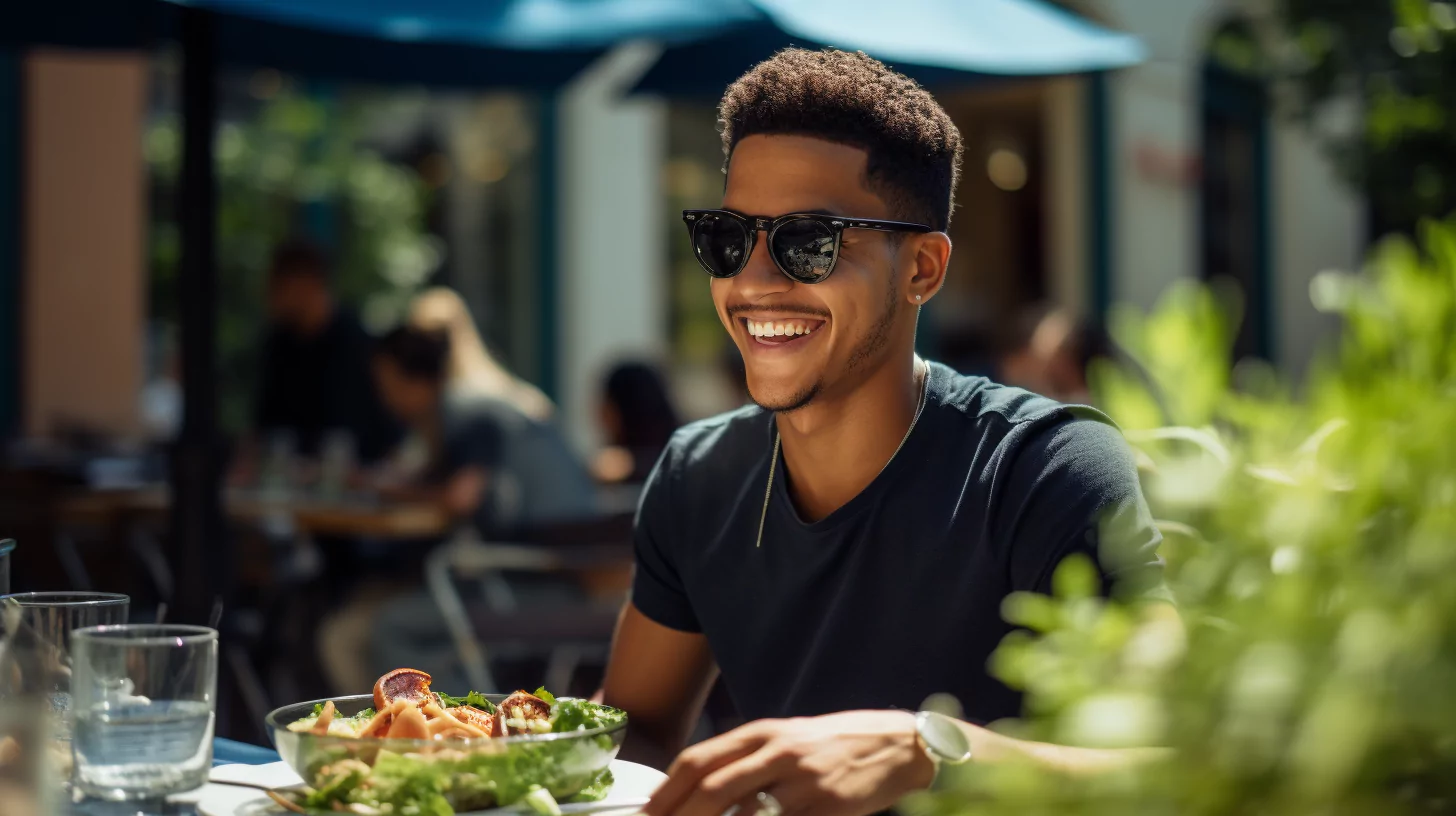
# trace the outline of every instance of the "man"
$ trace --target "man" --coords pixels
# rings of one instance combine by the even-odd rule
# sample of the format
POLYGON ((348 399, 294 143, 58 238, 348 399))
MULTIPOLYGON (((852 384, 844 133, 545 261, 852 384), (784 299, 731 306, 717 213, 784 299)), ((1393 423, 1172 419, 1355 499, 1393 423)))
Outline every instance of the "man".
POLYGON ((637 757, 669 757, 682 747, 711 683, 719 673, 749 725, 683 751, 647 810, 648 814, 720 814, 736 803, 747 814, 774 800, 788 813, 868 813, 890 807, 905 793, 931 785, 939 762, 1029 757, 1073 770, 1124 760, 1121 755, 1023 743, 993 734, 980 724, 1019 714, 1019 697, 987 674, 987 659, 1011 627, 1000 618, 1001 600, 1014 591, 1048 592, 1056 565, 1074 552, 1098 557, 1106 579, 1137 592, 1159 583, 1158 536, 1139 492, 1132 458, 1115 428, 1090 409, 1076 409, 918 360, 913 349, 918 310, 941 289, 951 251, 947 230, 961 151, 959 132, 931 95, 863 54, 789 49, 757 66, 728 88, 719 110, 728 169, 722 209, 683 213, 721 320, 743 355, 754 406, 689 426, 676 435, 643 491, 636 533, 637 568, 631 600, 622 614, 601 696, 632 715, 627 747, 637 757), (965 721, 910 714, 934 693, 950 693, 965 705, 965 721), (1115 547, 1098 532, 1109 521, 1117 531, 1115 547))
POLYGON ((255 418, 259 432, 289 431, 294 435, 298 454, 317 456, 324 436, 332 431, 345 431, 352 437, 360 461, 371 464, 389 453, 400 440, 400 428, 384 411, 371 380, 369 363, 372 340, 353 313, 337 303, 329 287, 327 263, 321 253, 303 242, 290 242, 276 249, 269 268, 267 304, 272 324, 263 344, 262 373, 255 418))

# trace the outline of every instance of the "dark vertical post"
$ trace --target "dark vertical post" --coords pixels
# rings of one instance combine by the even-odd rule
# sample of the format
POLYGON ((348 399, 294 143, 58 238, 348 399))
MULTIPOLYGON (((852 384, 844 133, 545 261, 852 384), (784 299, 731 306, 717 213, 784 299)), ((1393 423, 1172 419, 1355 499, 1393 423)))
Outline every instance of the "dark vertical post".
POLYGON ((180 289, 180 341, 184 417, 171 468, 172 526, 171 545, 176 584, 175 619, 192 623, 205 623, 229 571, 220 504, 222 452, 217 425, 216 317, 215 196, 213 137, 217 109, 216 86, 216 49, 214 19, 211 13, 186 6, 180 9, 182 52, 182 168, 178 209, 181 228, 180 289))
POLYGON ((20 303, 23 257, 21 246, 24 189, 23 160, 22 55, 18 48, 2 48, 0 52, 0 438, 18 432, 20 427, 22 345, 20 330, 22 311, 20 303))
POLYGON ((1112 270, 1115 221, 1114 176, 1111 170, 1113 159, 1113 140, 1108 73, 1098 72, 1087 77, 1088 96, 1087 100, 1088 192, 1088 230, 1090 278, 1090 317, 1100 325, 1105 323, 1113 295, 1112 270))

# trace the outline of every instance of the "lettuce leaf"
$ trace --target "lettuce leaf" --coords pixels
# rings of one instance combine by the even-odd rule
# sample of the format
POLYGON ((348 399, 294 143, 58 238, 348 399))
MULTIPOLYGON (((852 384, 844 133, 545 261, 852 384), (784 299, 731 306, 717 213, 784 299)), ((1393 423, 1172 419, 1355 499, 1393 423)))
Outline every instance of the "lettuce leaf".
POLYGON ((376 759, 368 784, 355 787, 349 801, 379 808, 388 805, 391 812, 400 816, 454 816, 455 811, 445 793, 449 790, 451 763, 423 761, 419 758, 381 750, 376 759))
POLYGON ((626 719, 626 713, 621 710, 579 699, 557 700, 553 706, 552 727, 553 732, 569 732, 581 730, 590 730, 619 723, 626 719))
POLYGON ((436 692, 446 709, 464 706, 470 706, 492 714, 496 713, 496 707, 480 693, 472 690, 463 697, 456 697, 440 692, 436 692))

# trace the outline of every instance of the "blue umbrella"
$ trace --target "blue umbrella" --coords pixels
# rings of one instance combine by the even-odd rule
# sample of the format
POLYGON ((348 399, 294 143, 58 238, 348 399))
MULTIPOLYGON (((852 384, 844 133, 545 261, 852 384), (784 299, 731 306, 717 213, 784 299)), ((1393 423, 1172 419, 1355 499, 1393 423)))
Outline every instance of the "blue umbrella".
POLYGON ((1113 69, 1139 63, 1145 54, 1135 36, 1107 30, 1040 0, 493 0, 172 0, 176 4, 219 12, 220 59, 365 80, 396 81, 410 77, 433 84, 493 84, 542 87, 558 86, 607 48, 627 40, 645 39, 664 43, 668 48, 636 89, 675 93, 716 92, 750 65, 786 45, 830 46, 868 52, 933 85, 980 76, 1051 75, 1113 69))
POLYGON ((716 95, 749 66, 788 45, 859 50, 890 63, 927 85, 963 84, 987 77, 1043 76, 1109 70, 1137 64, 1145 58, 1145 49, 1135 36, 1106 29, 1038 0, 742 0, 760 13, 756 19, 726 28, 713 37, 668 47, 632 90, 679 95, 716 95))

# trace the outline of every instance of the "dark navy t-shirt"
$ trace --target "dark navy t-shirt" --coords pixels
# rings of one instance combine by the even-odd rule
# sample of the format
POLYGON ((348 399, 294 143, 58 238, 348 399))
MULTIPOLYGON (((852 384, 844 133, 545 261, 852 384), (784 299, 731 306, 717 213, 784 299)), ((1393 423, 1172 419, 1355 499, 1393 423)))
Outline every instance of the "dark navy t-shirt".
POLYGON ((1001 601, 1014 590, 1050 593, 1052 571, 1066 555, 1081 552, 1098 559, 1106 588, 1156 594, 1161 583, 1160 538, 1140 492, 1132 453, 1116 428, 1092 408, 1072 407, 932 364, 923 414, 901 450, 864 492, 816 523, 803 522, 793 505, 780 459, 759 548, 755 546, 768 478, 773 439, 773 415, 752 407, 687 426, 676 434, 645 487, 637 522, 633 603, 646 617, 673 629, 705 634, 731 696, 746 719, 813 715, 860 708, 917 708, 931 693, 948 692, 960 699, 969 721, 983 723, 1020 713, 1020 696, 989 675, 986 661, 1012 627, 1001 619, 1001 601))

